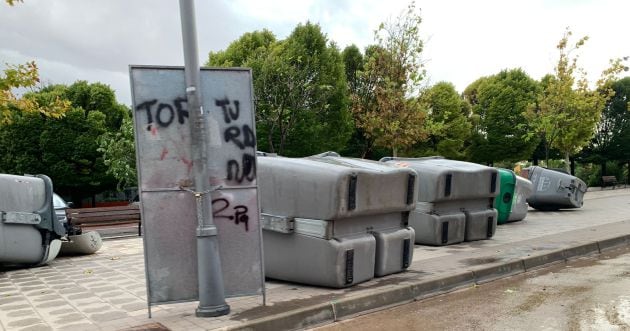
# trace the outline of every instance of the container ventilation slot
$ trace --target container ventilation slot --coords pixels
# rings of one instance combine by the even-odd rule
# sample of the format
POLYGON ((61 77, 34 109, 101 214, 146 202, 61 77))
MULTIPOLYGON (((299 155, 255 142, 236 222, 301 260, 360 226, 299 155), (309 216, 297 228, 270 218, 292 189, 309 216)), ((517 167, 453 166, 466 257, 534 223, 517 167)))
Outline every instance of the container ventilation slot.
POLYGON ((411 244, 410 239, 405 239, 403 242, 403 253, 402 260, 403 258, 402 264, 402 268, 405 269, 409 267, 410 263, 410 252, 411 244))
POLYGON ((446 197, 450 196, 451 192, 452 178, 452 174, 447 174, 446 176, 445 189, 444 196, 446 197))
POLYGON ((356 209, 356 193, 357 179, 357 175, 351 175, 350 178, 349 182, 348 197, 348 210, 352 210, 356 209))
POLYGON ((490 238, 493 236, 493 217, 488 217, 487 222, 487 237, 490 238))
POLYGON ((442 227, 441 240, 442 244, 446 244, 448 241, 448 234, 449 222, 444 222, 442 223, 442 227))
POLYGON ((407 189, 406 204, 409 205, 413 203, 413 199, 415 186, 415 181, 416 175, 414 174, 410 174, 408 178, 407 189))
POLYGON ((353 278, 354 256, 354 249, 350 249, 345 252, 346 258, 345 265, 345 284, 352 284, 354 279, 353 278))

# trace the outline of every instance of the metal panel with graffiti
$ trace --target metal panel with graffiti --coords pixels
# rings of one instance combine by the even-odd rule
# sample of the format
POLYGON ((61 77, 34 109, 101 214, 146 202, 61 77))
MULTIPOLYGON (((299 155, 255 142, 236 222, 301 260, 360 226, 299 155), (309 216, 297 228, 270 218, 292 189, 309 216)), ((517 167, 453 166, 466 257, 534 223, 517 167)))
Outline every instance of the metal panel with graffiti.
MULTIPOLYGON (((193 191, 193 170, 189 116, 186 100, 184 69, 179 67, 130 66, 142 217, 145 228, 144 239, 149 304, 196 300, 198 296, 196 239, 195 233, 197 224, 193 191)), ((209 133, 206 163, 209 175, 208 181, 213 188, 211 193, 213 218, 218 230, 219 247, 226 297, 264 294, 264 277, 257 191, 255 150, 256 144, 251 70, 245 69, 201 69, 201 87, 203 94, 204 120, 209 133)))

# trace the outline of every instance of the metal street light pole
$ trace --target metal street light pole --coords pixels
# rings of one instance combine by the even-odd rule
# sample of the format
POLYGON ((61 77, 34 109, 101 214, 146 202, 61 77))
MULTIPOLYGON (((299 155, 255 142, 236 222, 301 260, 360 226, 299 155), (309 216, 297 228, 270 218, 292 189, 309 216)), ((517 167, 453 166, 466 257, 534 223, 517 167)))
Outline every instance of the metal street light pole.
POLYGON ((196 317, 212 317, 225 315, 230 312, 230 307, 226 304, 224 290, 216 227, 213 222, 211 210, 210 186, 207 168, 208 162, 208 146, 207 139, 208 135, 202 102, 200 86, 200 71, 198 56, 194 0, 179 0, 184 52, 187 101, 190 118, 194 180, 198 227, 197 228, 197 255, 199 298, 199 305, 196 310, 196 317))

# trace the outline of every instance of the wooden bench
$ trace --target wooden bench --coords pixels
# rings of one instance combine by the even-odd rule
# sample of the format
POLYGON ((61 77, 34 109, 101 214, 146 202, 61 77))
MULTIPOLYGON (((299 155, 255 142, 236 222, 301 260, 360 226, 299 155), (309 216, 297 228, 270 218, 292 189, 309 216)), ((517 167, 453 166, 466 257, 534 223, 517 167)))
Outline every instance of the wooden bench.
POLYGON ((617 183, 617 180, 615 176, 603 176, 601 177, 602 183, 602 188, 604 188, 606 186, 611 185, 613 188, 614 189, 617 183))
POLYGON ((89 208, 67 209, 66 212, 69 224, 72 226, 84 227, 106 225, 131 224, 138 223, 138 235, 141 236, 141 217, 139 207, 140 206, 133 204, 126 206, 100 207, 94 208, 89 208))

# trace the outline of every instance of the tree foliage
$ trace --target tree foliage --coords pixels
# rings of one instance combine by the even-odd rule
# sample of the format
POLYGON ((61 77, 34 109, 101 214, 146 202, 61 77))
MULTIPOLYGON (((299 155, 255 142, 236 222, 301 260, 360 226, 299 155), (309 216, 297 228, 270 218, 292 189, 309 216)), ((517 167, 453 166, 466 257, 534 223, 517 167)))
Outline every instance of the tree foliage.
POLYGON ((233 42, 224 50, 216 52, 210 52, 207 65, 223 67, 232 67, 243 66, 247 64, 253 64, 254 60, 259 58, 268 56, 269 51, 273 45, 277 42, 275 35, 266 28, 261 31, 256 31, 245 33, 237 40, 233 42))
POLYGON ((34 62, 26 62, 28 63, 17 65, 10 65, 9 63, 0 78, 0 126, 12 123, 13 114, 17 111, 28 113, 39 113, 45 116, 56 118, 61 118, 69 108, 69 104, 67 101, 51 95, 47 98, 40 98, 37 101, 30 97, 17 97, 12 90, 20 88, 32 90, 39 82, 38 68, 34 62))
POLYGON ((529 158, 538 142, 534 137, 528 140, 522 138, 532 130, 524 115, 529 105, 535 102, 538 91, 538 84, 521 69, 514 69, 510 70, 504 70, 495 75, 478 79, 467 88, 464 93, 466 99, 472 101, 473 121, 475 125, 468 152, 471 160, 490 164, 496 161, 506 161, 513 162, 529 158))
POLYGON ((131 116, 124 116, 120 130, 107 132, 99 137, 98 146, 98 151, 103 154, 104 163, 107 167, 107 173, 115 178, 118 182, 117 188, 120 190, 122 188, 137 185, 136 159, 134 139, 134 128, 131 116))
POLYGON ((45 173, 53 179, 56 191, 70 195, 77 204, 85 197, 115 187, 116 180, 107 173, 107 167, 104 162, 103 155, 98 150, 98 141, 103 134, 119 130, 122 119, 127 111, 126 107, 117 103, 110 88, 102 84, 88 84, 84 82, 78 82, 70 86, 62 85, 52 85, 35 92, 28 93, 23 97, 42 105, 47 100, 62 100, 70 105, 70 109, 60 118, 51 117, 38 112, 23 112, 16 109, 11 112, 12 123, 3 125, 0 131, 0 172, 19 174, 30 173, 45 173))
POLYGON ((604 164, 607 160, 630 161, 630 77, 626 77, 611 84, 610 87, 614 91, 614 95, 606 104, 603 110, 601 118, 597 126, 596 133, 588 146, 581 154, 588 161, 604 164))
POLYGON ((414 148, 421 155, 439 155, 453 159, 465 159, 465 145, 471 134, 472 125, 469 120, 470 112, 470 106, 457 92, 453 84, 446 82, 439 82, 427 90, 422 96, 422 100, 428 108, 427 127, 430 133, 427 141, 414 148))
POLYGON ((602 74, 601 78, 597 82, 595 91, 589 88, 586 73, 577 63, 578 57, 572 54, 587 43, 588 37, 579 38, 572 46, 570 42, 571 32, 568 28, 556 47, 559 52, 559 58, 553 74, 545 77, 542 83, 544 89, 538 98, 536 106, 529 109, 528 116, 534 125, 535 130, 540 136, 545 145, 547 151, 554 146, 564 155, 566 171, 569 171, 569 158, 588 144, 594 134, 603 109, 607 101, 614 95, 614 91, 610 88, 610 82, 621 72, 626 69, 622 59, 611 60, 610 65, 602 74))
POLYGON ((367 138, 374 139, 375 145, 390 148, 395 156, 399 148, 407 148, 416 143, 425 139, 427 135, 424 124, 426 114, 423 108, 423 104, 416 98, 409 98, 420 91, 420 84, 425 74, 420 55, 423 49, 423 42, 420 38, 419 27, 422 20, 413 3, 394 21, 381 24, 375 34, 377 45, 366 52, 366 60, 363 71, 359 74, 363 87, 363 94, 352 94, 352 109, 357 127, 363 130, 367 138))
MULTIPOLYGON (((361 52, 357 46, 353 44, 345 48, 342 53, 349 95, 352 99, 352 103, 360 103, 363 105, 374 103, 373 96, 371 92, 371 88, 362 77, 364 69, 366 57, 361 52)), ((363 158, 370 157, 375 158, 372 154, 374 150, 374 139, 366 137, 364 130, 354 125, 354 129, 352 135, 341 154, 350 156, 363 158)), ((374 46, 368 46, 368 50, 373 49, 374 46)), ((386 151, 383 156, 388 154, 386 151)))
POLYGON ((297 26, 285 40, 277 41, 269 31, 257 31, 246 34, 232 44, 224 51, 210 54, 209 65, 228 66, 244 66, 251 67, 253 71, 257 122, 258 148, 288 156, 296 156, 312 154, 326 150, 339 150, 344 147, 351 133, 351 122, 347 102, 346 83, 341 55, 335 45, 329 41, 318 25, 306 22, 297 26))

